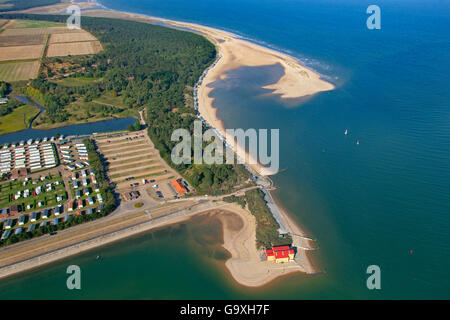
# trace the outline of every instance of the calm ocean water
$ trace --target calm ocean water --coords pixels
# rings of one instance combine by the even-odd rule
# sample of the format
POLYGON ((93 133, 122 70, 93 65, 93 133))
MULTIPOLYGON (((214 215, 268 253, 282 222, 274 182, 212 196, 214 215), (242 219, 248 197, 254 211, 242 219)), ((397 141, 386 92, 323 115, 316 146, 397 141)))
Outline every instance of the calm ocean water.
POLYGON ((226 254, 215 241, 220 237, 220 228, 215 221, 196 221, 139 236, 0 282, 0 298, 258 298, 360 298, 369 299, 392 298, 450 298, 450 143, 450 9, 447 1, 377 1, 382 13, 382 30, 370 31, 366 27, 368 1, 244 0, 164 0, 102 0, 110 8, 199 23, 232 31, 244 37, 291 54, 337 85, 336 90, 318 95, 305 102, 280 100, 259 87, 278 79, 282 73, 278 65, 259 68, 242 68, 230 72, 229 77, 214 84, 215 103, 228 128, 281 128, 281 167, 288 170, 273 178, 280 188, 277 194, 282 203, 318 242, 321 249, 314 254, 314 261, 326 273, 313 276, 297 275, 282 279, 262 289, 250 290, 234 284, 221 266, 226 254), (84 288, 79 292, 69 292, 65 287, 65 268, 70 264, 79 264, 82 270, 84 288), (381 290, 374 292, 366 288, 366 268, 373 264, 381 266, 381 290), (94 260, 100 252, 103 260, 94 260))

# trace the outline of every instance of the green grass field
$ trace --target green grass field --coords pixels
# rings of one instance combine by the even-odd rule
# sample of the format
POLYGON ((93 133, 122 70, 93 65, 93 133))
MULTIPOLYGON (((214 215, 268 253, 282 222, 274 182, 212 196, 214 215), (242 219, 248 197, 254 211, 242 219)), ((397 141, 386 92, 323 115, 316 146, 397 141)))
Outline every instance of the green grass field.
POLYGON ((91 78, 81 77, 77 77, 75 78, 65 78, 60 80, 52 81, 53 82, 63 86, 72 87, 76 87, 81 86, 92 83, 98 82, 102 80, 101 78, 91 78))
POLYGON ((28 128, 28 124, 31 119, 39 113, 39 109, 33 106, 28 105, 24 105, 17 108, 11 113, 7 115, 0 118, 0 134, 4 134, 19 131, 28 128))
POLYGON ((32 60, 30 61, 16 62, 0 63, 0 81, 12 82, 32 79, 36 78, 39 71, 40 62, 37 60, 32 60))

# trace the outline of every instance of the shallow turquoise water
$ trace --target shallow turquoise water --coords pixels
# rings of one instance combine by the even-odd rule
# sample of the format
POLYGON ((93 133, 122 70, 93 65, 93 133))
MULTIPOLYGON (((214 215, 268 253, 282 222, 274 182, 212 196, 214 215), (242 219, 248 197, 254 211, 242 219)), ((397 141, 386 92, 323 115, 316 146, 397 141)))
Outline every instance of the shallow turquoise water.
POLYGON ((290 53, 337 85, 337 90, 320 94, 306 101, 282 101, 259 87, 274 81, 281 75, 279 66, 259 68, 243 68, 230 72, 227 79, 215 83, 214 95, 220 116, 229 128, 280 128, 281 167, 288 170, 273 178, 280 188, 277 194, 282 203, 319 243, 320 250, 314 254, 315 263, 327 273, 314 276, 295 275, 260 290, 249 290, 235 285, 205 247, 195 242, 196 234, 219 229, 192 226, 173 234, 169 229, 156 238, 152 233, 121 242, 101 249, 104 259, 99 263, 94 259, 96 252, 85 254, 0 283, 0 297, 35 297, 134 298, 395 298, 449 298, 450 239, 450 93, 448 89, 450 64, 450 9, 444 1, 378 1, 382 11, 382 30, 369 32, 365 27, 367 1, 259 1, 253 0, 207 1, 105 0, 101 3, 112 8, 210 25, 238 33, 243 36, 290 53), (76 297, 65 289, 65 267, 70 263, 79 263, 89 284, 76 297), (382 289, 376 292, 367 290, 365 269, 372 264, 381 266, 382 289))

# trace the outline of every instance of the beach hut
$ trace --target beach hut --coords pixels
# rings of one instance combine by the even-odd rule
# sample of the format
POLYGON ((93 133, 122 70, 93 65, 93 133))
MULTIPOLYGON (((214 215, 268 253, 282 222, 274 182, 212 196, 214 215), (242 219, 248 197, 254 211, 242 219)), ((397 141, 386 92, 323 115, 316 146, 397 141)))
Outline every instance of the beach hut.
POLYGON ((101 193, 97 194, 97 198, 98 202, 102 203, 103 201, 101 194, 99 194, 101 193))
POLYGON ((78 201, 78 208, 83 208, 83 200, 81 199, 79 200, 78 201))
POLYGON ((97 208, 97 212, 102 212, 100 211, 104 208, 104 204, 102 204, 97 208))
POLYGON ((44 221, 40 223, 40 227, 46 226, 48 224, 46 223, 48 222, 44 221))
POLYGON ((21 228, 23 227, 18 227, 17 229, 16 227, 14 234, 17 235, 21 234, 23 229, 21 228))
POLYGON ((93 214, 91 213, 95 213, 94 212, 93 208, 89 208, 87 212, 88 215, 93 214))
POLYGON ((30 221, 33 222, 35 222, 37 220, 38 216, 39 215, 35 212, 34 211, 31 215, 30 221))
POLYGON ((94 203, 94 199, 92 197, 88 197, 88 199, 89 205, 93 205, 94 203))
POLYGON ((42 214, 42 218, 45 219, 47 219, 49 216, 49 211, 48 209, 44 209, 42 214))
POLYGON ((76 199, 79 199, 82 195, 81 190, 76 190, 75 195, 76 195, 76 199))

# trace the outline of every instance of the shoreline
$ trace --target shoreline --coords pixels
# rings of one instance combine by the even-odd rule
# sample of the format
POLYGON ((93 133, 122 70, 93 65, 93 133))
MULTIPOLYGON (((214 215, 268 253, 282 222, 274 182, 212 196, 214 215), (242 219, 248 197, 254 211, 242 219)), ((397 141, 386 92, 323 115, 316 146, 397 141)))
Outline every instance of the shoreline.
POLYGON ((243 147, 234 143, 234 139, 226 134, 224 121, 217 116, 217 109, 214 105, 214 99, 209 96, 214 89, 210 85, 220 79, 225 79, 227 72, 244 66, 256 67, 280 64, 284 70, 284 75, 275 83, 267 85, 261 88, 273 91, 269 94, 277 95, 282 99, 292 99, 309 98, 318 93, 336 89, 334 85, 322 79, 321 75, 313 70, 304 66, 295 58, 285 53, 245 40, 240 36, 230 32, 194 23, 177 21, 148 15, 110 9, 98 3, 104 9, 91 9, 83 12, 88 16, 106 17, 132 20, 140 22, 155 24, 159 23, 180 30, 197 33, 207 38, 216 46, 217 58, 204 72, 196 85, 196 95, 199 117, 205 124, 214 129, 221 140, 231 147, 239 159, 259 175, 268 176, 276 174, 264 166, 259 164, 243 147))
MULTIPOLYGON (((228 71, 244 66, 261 66, 279 63, 283 66, 285 73, 278 82, 264 87, 282 98, 298 98, 313 95, 319 92, 333 90, 333 85, 321 79, 320 75, 302 65, 294 58, 286 54, 240 39, 237 35, 224 31, 191 23, 180 22, 138 14, 118 11, 107 9, 100 4, 102 8, 82 12, 89 16, 100 16, 122 19, 126 19, 149 23, 162 23, 169 27, 188 28, 190 32, 197 32, 204 36, 215 44, 218 49, 218 59, 206 71, 203 81, 198 87, 198 94, 199 98, 198 109, 200 116, 226 139, 224 124, 222 120, 217 117, 217 110, 213 105, 214 99, 208 96, 214 88, 208 87, 219 78, 223 79, 228 71), (307 86, 299 93, 296 88, 288 85, 291 81, 297 84, 305 80, 305 71, 308 76, 307 79, 312 79, 317 86, 307 86)), ((280 273, 272 273, 270 279, 262 281, 250 280, 244 272, 252 269, 237 266, 246 264, 235 257, 240 255, 237 250, 230 247, 230 243, 235 237, 239 237, 239 233, 233 237, 227 232, 224 224, 224 247, 232 253, 232 258, 225 263, 226 268, 238 283, 245 286, 256 287, 262 286, 283 275, 294 272, 317 273, 305 251, 302 257, 302 263, 305 267, 300 266, 300 263, 295 264, 298 268, 280 273)), ((31 268, 48 263, 121 239, 152 229, 152 228, 139 231, 135 231, 127 236, 123 236, 115 240, 108 241, 80 251, 75 251, 50 261, 41 263, 31 268)), ((288 232, 303 234, 301 229, 282 208, 278 208, 287 224, 288 232)), ((264 167, 249 159, 252 163, 247 166, 249 170, 265 176, 274 174, 266 171, 264 167)), ((249 156, 241 146, 235 146, 234 150, 237 156, 245 159, 249 156)), ((248 240, 252 232, 256 233, 256 225, 245 233, 248 240)), ((172 224, 172 222, 161 226, 161 227, 172 224)), ((280 267, 279 265, 271 264, 275 267, 280 267)))

